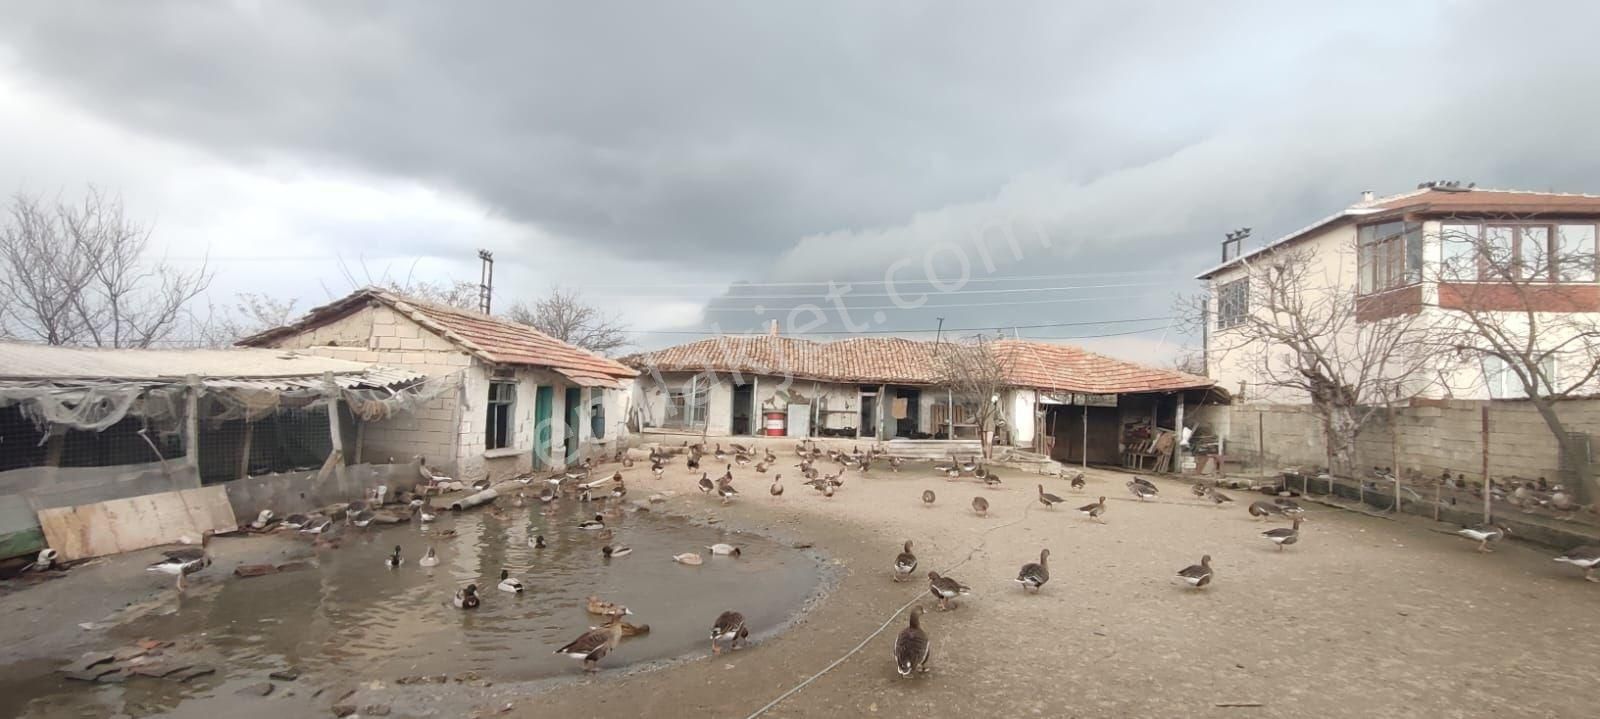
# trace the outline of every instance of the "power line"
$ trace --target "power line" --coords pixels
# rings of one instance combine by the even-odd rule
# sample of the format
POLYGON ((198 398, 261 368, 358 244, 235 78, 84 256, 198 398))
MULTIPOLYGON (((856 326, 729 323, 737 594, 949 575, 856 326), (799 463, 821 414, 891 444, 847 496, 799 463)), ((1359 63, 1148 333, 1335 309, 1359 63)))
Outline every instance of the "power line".
MULTIPOLYGON (((968 290, 915 290, 911 292, 938 296, 976 294, 1008 294, 1096 289, 1159 286, 1168 286, 1170 282, 1143 282, 1139 283, 1128 283, 1029 288, 986 289, 968 290)), ((711 298, 709 301, 742 300, 793 299, 827 299, 826 294, 792 294, 788 295, 730 295, 711 298)), ((609 299, 696 299, 682 295, 658 295, 600 294, 585 297, 609 299)), ((844 298, 884 297, 902 298, 906 296, 907 292, 894 292, 840 295, 844 298)))
POLYGON ((842 280, 779 282, 748 282, 734 281, 687 283, 638 283, 588 284, 584 286, 596 288, 606 287, 635 288, 641 287, 660 288, 672 287, 679 288, 707 287, 720 288, 767 287, 826 287, 830 284, 870 285, 935 284, 961 284, 1069 279, 1169 274, 1159 270, 1130 270, 1024 276, 952 278, 946 279, 842 280))
MULTIPOLYGON (((1104 296, 1069 298, 978 303, 925 304, 915 307, 906 307, 895 305, 851 306, 846 304, 846 309, 853 311, 878 310, 939 310, 949 308, 963 308, 1075 303, 1105 300, 1131 300, 1159 296, 1164 293, 1147 293, 1142 294, 1119 296, 1104 296)), ((702 312, 752 312, 758 308, 749 307, 705 307, 702 312)), ((760 308, 763 310, 782 311, 790 308, 760 308)))
MULTIPOLYGON (((1068 322, 1015 325, 1005 325, 1011 329, 1035 329, 1135 323, 1142 322, 1174 320, 1171 315, 1154 317, 1068 322)), ((863 335, 882 334, 891 335, 937 333, 941 330, 933 329, 907 329, 905 330, 866 330, 855 332, 846 331, 828 332, 808 332, 786 333, 782 336, 845 335, 863 335)), ((708 328, 701 330, 622 330, 626 333, 637 334, 692 335, 727 334, 718 330, 708 328)), ((990 325, 990 327, 944 328, 943 332, 975 332, 999 329, 990 325)))

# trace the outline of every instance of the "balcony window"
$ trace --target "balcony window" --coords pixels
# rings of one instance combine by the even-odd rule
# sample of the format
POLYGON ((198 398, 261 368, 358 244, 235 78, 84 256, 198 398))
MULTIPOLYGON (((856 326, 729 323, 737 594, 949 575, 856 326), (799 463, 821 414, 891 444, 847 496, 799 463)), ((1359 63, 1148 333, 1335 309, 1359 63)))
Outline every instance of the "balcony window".
POLYGON ((1219 285, 1218 294, 1217 326, 1220 330, 1243 324, 1249 312, 1249 281, 1247 277, 1219 285))
POLYGON ((1399 221, 1361 226, 1358 231, 1359 290, 1363 294, 1382 291, 1414 283, 1420 279, 1423 252, 1421 225, 1414 223, 1408 224, 1399 221))
POLYGON ((1593 283, 1597 279, 1596 227, 1593 223, 1553 224, 1488 224, 1445 223, 1441 225, 1442 259, 1441 277, 1450 281, 1593 283))
MULTIPOLYGON (((1501 358, 1493 356, 1485 356, 1482 361, 1484 381, 1491 399, 1524 399, 1528 397, 1525 386, 1513 368, 1501 358)), ((1555 356, 1546 356, 1541 362, 1541 371, 1544 376, 1540 381, 1545 385, 1545 393, 1551 393, 1551 384, 1557 382, 1557 364, 1555 356)))

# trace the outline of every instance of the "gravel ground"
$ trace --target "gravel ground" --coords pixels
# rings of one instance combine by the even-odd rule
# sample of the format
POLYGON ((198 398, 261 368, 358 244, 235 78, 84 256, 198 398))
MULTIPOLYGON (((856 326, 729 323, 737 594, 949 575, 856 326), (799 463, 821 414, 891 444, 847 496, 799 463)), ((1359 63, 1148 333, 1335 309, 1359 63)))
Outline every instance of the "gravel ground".
MULTIPOLYGON (((654 672, 602 674, 515 704, 515 716, 745 717, 843 655, 913 599, 932 609, 925 582, 895 584, 888 569, 903 540, 914 539, 922 570, 944 570, 975 589, 958 610, 925 615, 934 646, 931 675, 904 681, 894 671, 889 652, 904 615, 839 666, 768 711, 766 717, 1018 715, 1059 716, 1371 717, 1597 716, 1592 669, 1600 644, 1593 630, 1600 591, 1542 548, 1508 542, 1488 556, 1436 525, 1311 507, 1300 543, 1281 552, 1257 534, 1273 525, 1255 522, 1244 510, 1251 494, 1221 510, 1191 498, 1184 484, 1160 479, 1161 499, 1138 504, 1123 487, 1128 475, 1091 470, 1087 491, 1071 492, 1061 480, 1044 479, 1047 490, 1068 497, 1067 506, 1049 511, 1035 501, 1037 480, 1008 470, 1003 488, 987 489, 970 480, 951 482, 924 471, 850 473, 842 490, 830 500, 790 479, 783 499, 768 498, 769 475, 739 471, 743 499, 727 507, 699 494, 680 462, 659 482, 640 467, 627 472, 634 493, 676 489, 672 509, 816 543, 846 570, 838 588, 793 631, 747 649, 654 672), (1039 595, 1026 595, 1013 581, 1019 566, 1050 547, 1052 580, 1039 595), (1175 583, 1175 572, 1211 553, 1217 580, 1199 592, 1175 583), (1096 525, 1071 509, 1102 494, 1112 498, 1106 525, 1096 525), (979 518, 969 509, 973 495, 989 499, 991 515, 979 518), (919 500, 924 488, 939 494, 931 508, 919 500)), ((725 607, 706 607, 706 626, 725 607)))

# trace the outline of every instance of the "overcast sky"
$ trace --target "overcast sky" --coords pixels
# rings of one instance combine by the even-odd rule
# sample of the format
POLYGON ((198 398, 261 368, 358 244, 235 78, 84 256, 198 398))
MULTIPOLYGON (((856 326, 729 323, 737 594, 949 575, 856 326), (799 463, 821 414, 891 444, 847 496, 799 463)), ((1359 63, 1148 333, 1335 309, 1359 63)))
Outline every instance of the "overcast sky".
MULTIPOLYGON (((497 253, 496 306, 572 285, 640 331, 748 330, 776 317, 791 331, 886 331, 1013 326, 1025 337, 1066 338, 1133 359, 1164 359, 1181 340, 1165 330, 1173 296, 1216 259, 1223 232, 1250 225, 1261 242, 1344 207, 1368 189, 1391 195, 1433 178, 1497 187, 1600 193, 1600 58, 1592 47, 1600 6, 1592 2, 1156 3, 342 3, 277 1, 198 3, 27 3, 10 6, 0 27, 0 190, 73 195, 89 182, 121 193, 132 213, 154 225, 161 250, 184 262, 207 256, 218 270, 213 299, 254 290, 315 305, 349 289, 337 258, 378 275, 477 278, 476 248, 497 253), (789 309, 818 300, 827 281, 849 283, 846 318, 789 309)), ((691 334, 639 334, 643 348, 692 339, 691 334)))

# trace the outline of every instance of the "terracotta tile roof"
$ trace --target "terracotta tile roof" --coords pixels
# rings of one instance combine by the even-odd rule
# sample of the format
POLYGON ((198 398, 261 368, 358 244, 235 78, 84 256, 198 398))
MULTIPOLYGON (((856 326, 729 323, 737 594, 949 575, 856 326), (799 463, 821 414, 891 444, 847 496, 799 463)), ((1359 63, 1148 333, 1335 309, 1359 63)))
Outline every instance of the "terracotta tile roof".
MULTIPOLYGON (((888 337, 860 337, 821 344, 800 338, 769 336, 725 336, 688 343, 625 358, 625 362, 642 371, 736 372, 848 383, 938 384, 935 342, 888 337)), ((1108 394, 1210 387, 1215 383, 1211 379, 1109 358, 1069 346, 1017 340, 1001 340, 990 345, 1008 368, 1012 386, 1046 389, 1055 391, 1108 394)))
POLYGON ((344 316, 374 301, 388 306, 469 353, 491 363, 547 367, 558 371, 585 386, 616 386, 616 380, 635 376, 636 372, 625 365, 558 340, 528 326, 468 311, 434 305, 405 298, 383 290, 367 288, 311 311, 298 322, 263 332, 239 341, 239 345, 260 346, 280 337, 302 332, 344 316))

